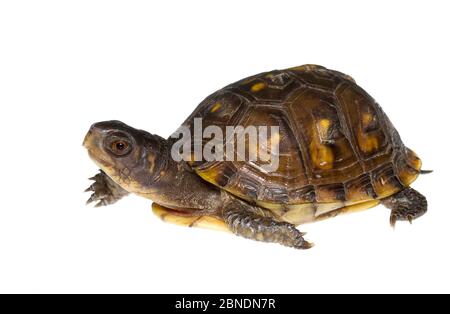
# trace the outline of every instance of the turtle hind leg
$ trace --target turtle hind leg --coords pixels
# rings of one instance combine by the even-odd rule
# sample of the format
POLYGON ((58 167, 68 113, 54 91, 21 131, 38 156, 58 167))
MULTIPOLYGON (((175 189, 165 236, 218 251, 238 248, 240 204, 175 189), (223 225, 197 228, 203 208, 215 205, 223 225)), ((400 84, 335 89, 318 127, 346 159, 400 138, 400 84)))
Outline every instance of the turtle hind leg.
POLYGON ((97 202, 95 207, 107 206, 115 203, 121 199, 129 193, 116 183, 101 170, 98 174, 89 179, 95 182, 84 192, 92 192, 92 196, 88 199, 87 204, 89 204, 93 202, 97 202))
POLYGON ((249 205, 240 201, 235 201, 225 205, 223 212, 223 217, 229 228, 236 235, 246 238, 258 241, 277 243, 282 245, 299 249, 310 249, 313 245, 305 240, 302 233, 292 224, 285 222, 281 222, 277 221, 271 217, 267 217, 262 215, 256 211, 249 205))
POLYGON ((391 210, 390 222, 392 227, 395 227, 396 221, 409 221, 411 224, 413 220, 418 218, 424 215, 427 211, 427 201, 425 197, 421 194, 415 190, 411 188, 407 188, 387 198, 382 200, 382 204, 391 210))

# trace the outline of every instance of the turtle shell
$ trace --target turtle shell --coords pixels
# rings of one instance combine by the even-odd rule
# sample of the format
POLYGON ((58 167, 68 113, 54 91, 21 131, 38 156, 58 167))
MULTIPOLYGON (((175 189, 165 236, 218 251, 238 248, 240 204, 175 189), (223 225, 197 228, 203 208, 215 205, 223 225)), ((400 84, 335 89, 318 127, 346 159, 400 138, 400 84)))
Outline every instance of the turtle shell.
MULTIPOLYGON (((279 126, 279 133, 274 135, 279 145, 279 166, 275 171, 265 172, 262 161, 189 161, 190 165, 201 178, 241 198, 277 212, 281 216, 295 218, 285 219, 294 223, 300 223, 350 205, 382 199, 404 189, 418 176, 421 165, 419 158, 410 150, 404 146, 397 132, 381 108, 372 97, 356 84, 350 76, 315 65, 305 65, 299 67, 262 73, 234 83, 212 94, 201 103, 183 125, 189 127, 194 137, 194 118, 202 118, 202 130, 212 125, 220 127, 225 135, 227 126, 279 126), (305 213, 308 218, 300 217, 299 213, 305 213)), ((246 151, 253 148, 246 138, 246 151)), ((201 143, 202 149, 210 139, 204 139, 201 143)))

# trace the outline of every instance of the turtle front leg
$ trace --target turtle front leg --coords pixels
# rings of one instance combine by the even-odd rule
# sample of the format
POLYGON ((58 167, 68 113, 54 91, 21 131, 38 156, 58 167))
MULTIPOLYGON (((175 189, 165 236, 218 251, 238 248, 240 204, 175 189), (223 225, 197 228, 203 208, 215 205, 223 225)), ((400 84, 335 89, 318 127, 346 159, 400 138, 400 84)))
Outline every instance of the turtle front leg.
POLYGON ((87 204, 94 202, 98 202, 95 207, 107 206, 115 203, 121 199, 125 196, 129 194, 128 192, 116 183, 101 170, 98 174, 89 179, 95 181, 85 192, 93 192, 90 198, 88 199, 87 204))
POLYGON ((391 209, 390 224, 394 228, 397 221, 409 221, 411 224, 413 220, 418 218, 424 215, 427 211, 427 201, 425 197, 415 190, 411 188, 406 188, 406 189, 395 194, 387 198, 382 200, 382 204, 391 209))
POLYGON ((306 241, 303 237, 304 233, 302 233, 293 225, 289 223, 277 221, 271 217, 267 217, 262 215, 255 210, 251 206, 239 201, 227 203, 223 212, 223 218, 229 229, 235 234, 242 237, 258 241, 277 243, 282 245, 299 249, 308 249, 314 245, 306 241))

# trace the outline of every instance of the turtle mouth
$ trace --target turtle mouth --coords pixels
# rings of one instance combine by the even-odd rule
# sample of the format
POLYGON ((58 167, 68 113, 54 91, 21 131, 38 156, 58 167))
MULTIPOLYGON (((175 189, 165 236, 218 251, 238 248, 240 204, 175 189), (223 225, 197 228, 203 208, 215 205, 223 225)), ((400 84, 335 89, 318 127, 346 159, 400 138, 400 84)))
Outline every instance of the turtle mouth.
POLYGON ((103 163, 104 161, 99 159, 96 155, 96 154, 93 153, 91 149, 87 148, 88 156, 89 154, 90 159, 96 163, 96 165, 100 167, 101 165, 103 168, 103 163))
POLYGON ((103 169, 108 167, 112 167, 112 165, 110 161, 104 160, 106 159, 102 157, 103 152, 101 150, 99 146, 100 140, 98 135, 91 129, 84 138, 83 145, 86 149, 90 158, 99 167, 103 169))
POLYGON ((91 160, 100 168, 104 170, 108 168, 112 168, 115 166, 108 161, 100 157, 98 153, 94 150, 92 148, 86 147, 87 149, 88 154, 91 160))
POLYGON ((97 149, 100 142, 100 137, 98 133, 96 132, 91 128, 88 132, 84 138, 82 145, 87 149, 90 154, 92 154, 93 151, 97 149))

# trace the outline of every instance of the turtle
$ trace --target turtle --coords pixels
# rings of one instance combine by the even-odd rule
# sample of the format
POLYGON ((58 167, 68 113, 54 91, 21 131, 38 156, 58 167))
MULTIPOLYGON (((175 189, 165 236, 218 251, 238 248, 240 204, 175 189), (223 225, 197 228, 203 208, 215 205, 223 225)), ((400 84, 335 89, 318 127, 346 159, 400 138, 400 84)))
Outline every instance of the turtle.
MULTIPOLYGON (((131 193, 153 200, 153 212, 164 221, 191 227, 201 227, 225 231, 253 240, 275 243, 298 249, 307 249, 313 247, 297 226, 373 207, 381 203, 390 210, 390 224, 394 227, 397 221, 411 221, 427 213, 427 199, 409 185, 420 175, 431 171, 421 170, 421 161, 415 153, 404 145, 397 131, 378 103, 348 75, 317 65, 308 64, 283 70, 275 70, 258 74, 238 81, 219 90, 204 99, 182 125, 181 129, 191 131, 188 135, 187 147, 201 152, 209 144, 206 139, 198 139, 200 133, 195 133, 195 122, 201 120, 201 132, 212 126, 225 132, 229 127, 276 126, 265 145, 276 144, 268 150, 271 156, 277 158, 277 168, 267 168, 267 160, 220 158, 213 159, 197 158, 191 151, 181 159, 174 158, 173 149, 179 141, 179 130, 167 139, 129 126, 119 121, 106 121, 93 124, 85 137, 84 144, 91 158, 101 169, 88 189, 92 194, 87 203, 97 202, 96 206, 110 205, 131 193)), ((264 142, 252 143, 244 132, 218 143, 211 152, 224 151, 227 144, 237 137, 244 138, 244 153, 261 148, 264 142)))

